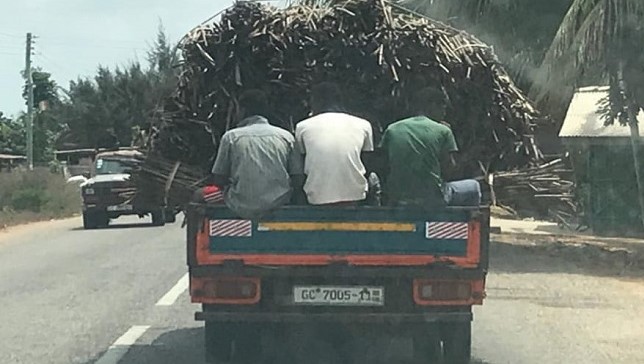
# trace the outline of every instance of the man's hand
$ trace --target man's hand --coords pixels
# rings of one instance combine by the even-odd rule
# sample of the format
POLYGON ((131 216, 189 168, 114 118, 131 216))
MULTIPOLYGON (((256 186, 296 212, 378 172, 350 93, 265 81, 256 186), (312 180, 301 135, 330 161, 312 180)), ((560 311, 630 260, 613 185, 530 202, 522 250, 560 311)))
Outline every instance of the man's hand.
POLYGON ((230 184, 230 180, 228 176, 221 175, 217 174, 213 174, 211 179, 210 180, 213 184, 223 188, 224 187, 230 184))

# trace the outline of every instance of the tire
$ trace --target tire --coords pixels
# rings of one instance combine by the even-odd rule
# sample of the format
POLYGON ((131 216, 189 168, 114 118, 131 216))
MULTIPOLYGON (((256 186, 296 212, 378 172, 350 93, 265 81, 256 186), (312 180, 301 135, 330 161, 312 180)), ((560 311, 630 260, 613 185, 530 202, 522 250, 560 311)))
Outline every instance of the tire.
POLYGON ((83 212, 82 216, 83 220, 83 227, 85 230, 96 229, 98 226, 97 220, 95 215, 88 212, 83 212))
POLYGON ((462 323, 447 323, 442 325, 441 330, 441 338, 443 342, 443 353, 445 363, 456 364, 466 364, 470 363, 471 355, 471 322, 464 322, 462 323))
POLYGON ((165 222, 168 223, 175 223, 176 221, 176 215, 174 210, 172 209, 166 209, 165 212, 165 222))
POLYGON ((251 325, 245 325, 236 325, 237 327, 232 330, 235 334, 233 346, 233 353, 235 361, 242 364, 255 364, 260 362, 262 358, 261 341, 261 331, 258 327, 251 325))
POLYGON ((442 357, 442 350, 441 339, 439 335, 439 328, 436 324, 431 326, 425 326, 424 328, 415 330, 412 338, 413 344, 413 355, 414 363, 422 364, 439 363, 442 357))
POLYGON ((152 225, 157 226, 164 226, 166 221, 165 212, 162 208, 161 210, 157 210, 152 212, 151 215, 152 221, 152 225))
POLYGON ((205 359, 208 364, 213 364, 226 363, 231 362, 233 350, 233 336, 229 325, 211 322, 205 322, 204 336, 205 338, 205 359))
POLYGON ((108 227, 110 222, 110 218, 108 217, 107 213, 103 212, 101 213, 97 213, 95 216, 95 218, 97 222, 97 227, 100 228, 106 228, 108 227))

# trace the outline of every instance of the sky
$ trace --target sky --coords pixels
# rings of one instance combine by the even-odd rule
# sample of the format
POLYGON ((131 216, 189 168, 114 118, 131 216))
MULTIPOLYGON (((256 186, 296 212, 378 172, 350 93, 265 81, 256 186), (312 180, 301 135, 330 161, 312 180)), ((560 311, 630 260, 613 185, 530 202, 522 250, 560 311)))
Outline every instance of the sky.
POLYGON ((15 115, 26 108, 21 95, 24 82, 20 73, 25 67, 25 42, 27 32, 32 32, 36 37, 33 55, 33 66, 40 67, 51 74, 59 86, 67 88, 70 80, 93 76, 99 65, 111 67, 124 65, 133 60, 146 61, 147 51, 154 40, 160 20, 172 42, 176 42, 190 30, 216 13, 232 4, 232 0, 24 0, 0 0, 0 111, 7 115, 15 115))

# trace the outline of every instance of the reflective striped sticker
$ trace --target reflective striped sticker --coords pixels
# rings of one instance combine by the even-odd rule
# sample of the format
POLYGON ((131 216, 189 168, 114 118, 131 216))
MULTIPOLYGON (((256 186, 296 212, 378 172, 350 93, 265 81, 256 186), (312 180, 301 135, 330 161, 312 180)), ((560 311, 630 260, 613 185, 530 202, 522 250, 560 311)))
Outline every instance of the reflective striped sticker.
POLYGON ((429 239, 458 240, 468 239, 468 222, 426 222, 426 238, 429 239))
POLYGON ((252 220, 210 220, 210 236, 215 237, 252 237, 252 220))

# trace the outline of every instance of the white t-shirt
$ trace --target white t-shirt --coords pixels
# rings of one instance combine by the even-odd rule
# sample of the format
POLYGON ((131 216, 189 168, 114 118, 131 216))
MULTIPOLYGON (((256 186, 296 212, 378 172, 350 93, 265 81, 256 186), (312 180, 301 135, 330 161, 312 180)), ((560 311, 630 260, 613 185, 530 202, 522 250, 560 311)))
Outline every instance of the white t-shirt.
POLYGON ((360 158, 362 151, 373 151, 373 140, 371 124, 366 120, 347 114, 335 113, 323 113, 302 121, 298 123, 295 131, 296 147, 305 156, 304 163, 304 172, 306 179, 304 187, 309 203, 316 205, 341 202, 358 201, 365 199, 368 186, 365 176, 366 170, 360 158))

